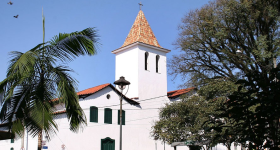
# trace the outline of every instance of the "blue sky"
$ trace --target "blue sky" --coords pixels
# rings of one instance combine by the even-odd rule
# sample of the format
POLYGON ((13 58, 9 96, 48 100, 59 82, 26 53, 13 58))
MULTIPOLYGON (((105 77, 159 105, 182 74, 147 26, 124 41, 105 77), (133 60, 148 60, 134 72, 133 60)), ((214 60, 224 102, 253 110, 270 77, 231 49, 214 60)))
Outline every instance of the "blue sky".
MULTIPOLYGON (((14 51, 18 51, 25 52, 42 42, 42 8, 43 6, 45 18, 46 41, 50 40, 51 38, 59 33, 68 33, 82 30, 89 27, 95 27, 98 31, 100 46, 99 44, 98 54, 94 56, 82 56, 69 63, 69 67, 76 72, 72 74, 79 82, 78 89, 82 90, 105 83, 113 83, 115 80, 115 56, 110 52, 122 46, 138 13, 139 9, 139 1, 135 0, 48 0, 12 0, 13 5, 8 5, 9 0, 1 0, 0 5, 0 66, 1 70, 0 75, 0 80, 4 80, 10 57, 9 52, 14 51), (14 18, 15 15, 19 15, 18 18, 14 18)), ((167 60, 181 51, 173 45, 178 36, 178 32, 177 28, 183 18, 189 11, 194 10, 208 3, 208 0, 141 0, 143 5, 142 9, 160 45, 164 48, 171 50, 167 55, 167 60)), ((172 81, 173 77, 168 75, 168 91, 176 90, 182 82, 179 78, 172 81)))

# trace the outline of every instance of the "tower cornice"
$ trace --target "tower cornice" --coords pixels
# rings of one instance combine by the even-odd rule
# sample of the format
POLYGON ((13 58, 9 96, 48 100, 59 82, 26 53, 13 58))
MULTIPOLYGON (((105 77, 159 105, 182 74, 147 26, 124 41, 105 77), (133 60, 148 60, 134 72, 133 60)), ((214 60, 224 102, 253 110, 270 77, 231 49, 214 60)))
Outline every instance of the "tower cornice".
POLYGON ((129 49, 131 47, 137 46, 137 45, 146 47, 154 49, 165 53, 168 53, 172 50, 170 50, 160 47, 155 46, 140 42, 137 41, 137 42, 132 43, 123 47, 118 48, 118 49, 112 51, 113 54, 116 54, 125 50, 129 49))

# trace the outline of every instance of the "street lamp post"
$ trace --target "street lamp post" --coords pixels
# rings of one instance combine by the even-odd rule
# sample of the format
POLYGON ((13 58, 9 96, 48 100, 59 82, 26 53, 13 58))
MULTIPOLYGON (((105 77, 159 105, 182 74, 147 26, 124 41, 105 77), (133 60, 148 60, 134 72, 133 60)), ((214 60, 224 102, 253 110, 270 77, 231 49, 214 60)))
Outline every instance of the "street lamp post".
POLYGON ((121 76, 120 79, 114 82, 115 85, 118 85, 119 89, 121 89, 120 104, 120 146, 119 144, 120 148, 119 150, 122 150, 122 104, 123 90, 127 87, 125 86, 130 84, 130 83, 128 80, 127 82, 123 76, 121 76))

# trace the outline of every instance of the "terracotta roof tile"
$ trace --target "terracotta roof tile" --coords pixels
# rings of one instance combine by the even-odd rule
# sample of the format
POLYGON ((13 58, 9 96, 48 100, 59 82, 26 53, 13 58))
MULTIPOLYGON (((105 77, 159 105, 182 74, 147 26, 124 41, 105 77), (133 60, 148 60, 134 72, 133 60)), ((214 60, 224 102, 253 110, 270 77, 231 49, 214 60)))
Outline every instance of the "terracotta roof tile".
POLYGON ((135 20, 134 24, 133 24, 129 33, 122 47, 129 45, 136 42, 140 42, 151 45, 158 47, 161 47, 158 42, 153 32, 146 19, 142 10, 140 10, 135 20))
POLYGON ((84 90, 77 93, 78 96, 86 95, 93 94, 101 90, 102 89, 103 89, 110 85, 110 83, 105 83, 107 84, 104 84, 97 86, 84 90))
MULTIPOLYGON (((112 84, 108 83, 104 84, 90 88, 79 92, 77 92, 77 94, 79 97, 80 98, 85 98, 105 88, 109 86, 116 92, 120 95, 122 95, 121 92, 118 91, 112 84)), ((125 100, 129 103, 133 105, 138 105, 141 104, 137 102, 131 99, 130 99, 123 95, 124 100, 125 100)), ((59 100, 59 98, 57 98, 50 101, 55 102, 59 100)))
POLYGON ((179 96, 187 93, 196 88, 192 87, 190 88, 178 90, 167 92, 167 96, 170 98, 175 98, 179 96))
POLYGON ((60 110, 62 111, 57 111, 53 113, 54 115, 66 113, 66 110, 60 110))

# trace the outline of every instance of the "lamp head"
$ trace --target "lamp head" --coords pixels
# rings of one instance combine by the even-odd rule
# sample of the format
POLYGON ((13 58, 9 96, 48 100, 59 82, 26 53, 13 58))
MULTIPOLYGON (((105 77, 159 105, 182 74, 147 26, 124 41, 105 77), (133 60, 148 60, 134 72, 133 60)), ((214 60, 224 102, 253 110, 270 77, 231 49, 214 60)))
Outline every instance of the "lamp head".
POLYGON ((131 83, 129 81, 125 80, 126 79, 122 76, 121 75, 120 79, 114 82, 115 85, 119 85, 118 86, 121 90, 125 89, 126 85, 129 85, 131 83))

